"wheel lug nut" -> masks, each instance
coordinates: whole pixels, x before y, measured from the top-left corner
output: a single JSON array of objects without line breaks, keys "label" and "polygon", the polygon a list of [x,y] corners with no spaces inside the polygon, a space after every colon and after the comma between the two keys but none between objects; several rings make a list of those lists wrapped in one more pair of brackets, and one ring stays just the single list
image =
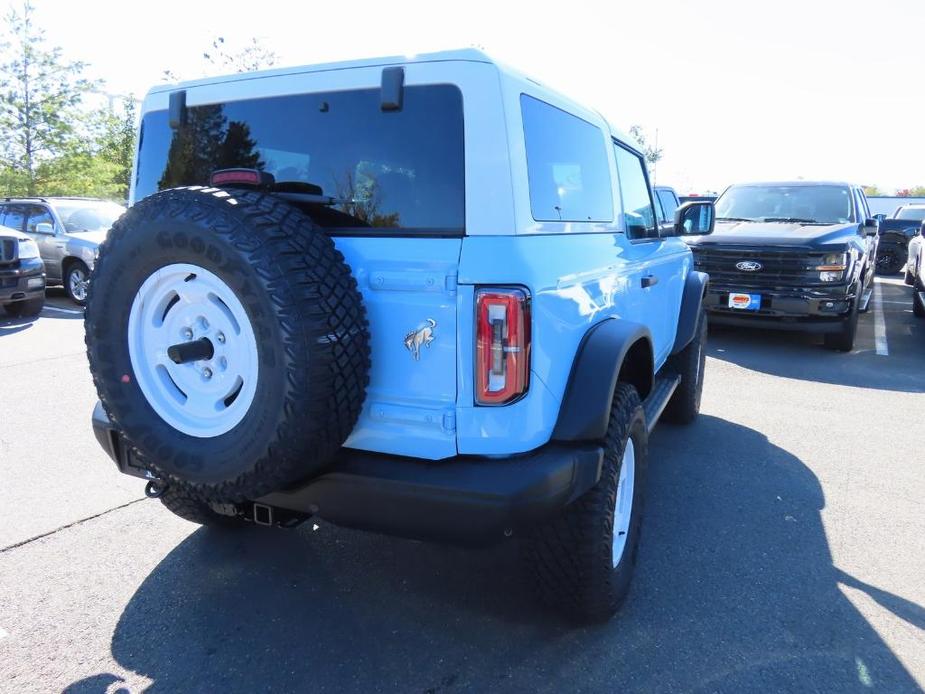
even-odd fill
[{"label": "wheel lug nut", "polygon": [[187,327],[182,332],[184,338],[188,340],[192,339],[193,335],[193,333],[192,329]]},{"label": "wheel lug nut", "polygon": [[209,324],[205,317],[200,317],[200,324],[203,330],[207,330],[209,326]]},{"label": "wheel lug nut", "polygon": [[218,332],[216,338],[219,343],[224,344],[225,342],[225,337],[223,333],[222,332]]},{"label": "wheel lug nut", "polygon": [[213,374],[211,369],[207,367],[205,369],[204,367],[202,374],[206,379],[210,379],[211,378]]}]

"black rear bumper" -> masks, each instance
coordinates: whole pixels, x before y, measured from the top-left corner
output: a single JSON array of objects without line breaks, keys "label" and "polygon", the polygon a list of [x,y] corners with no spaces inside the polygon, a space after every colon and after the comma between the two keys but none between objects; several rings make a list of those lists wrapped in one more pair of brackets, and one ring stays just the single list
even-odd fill
[{"label": "black rear bumper", "polygon": [[[471,544],[487,544],[542,522],[593,487],[600,477],[604,451],[599,446],[549,444],[528,454],[500,459],[465,456],[435,462],[345,449],[329,471],[304,483],[255,499],[265,519],[268,506],[272,514],[316,516],[339,525],[405,537]],[[93,429],[98,440],[123,473],[149,479],[154,475],[138,466],[98,402],[93,414]],[[255,514],[253,503],[245,506],[244,513]]]},{"label": "black rear bumper", "polygon": [[8,265],[0,265],[0,303],[6,303],[35,298],[43,295],[45,290],[44,271],[44,265],[40,258],[20,260]]},{"label": "black rear bumper", "polygon": [[[710,315],[710,323],[730,325],[765,327],[777,329],[816,332],[836,332],[840,330],[843,322],[857,297],[845,284],[831,287],[782,288],[754,287],[734,287],[715,286],[711,284],[704,301],[704,305]],[[745,311],[727,307],[730,292],[744,292],[762,295],[761,308],[757,311]]]}]

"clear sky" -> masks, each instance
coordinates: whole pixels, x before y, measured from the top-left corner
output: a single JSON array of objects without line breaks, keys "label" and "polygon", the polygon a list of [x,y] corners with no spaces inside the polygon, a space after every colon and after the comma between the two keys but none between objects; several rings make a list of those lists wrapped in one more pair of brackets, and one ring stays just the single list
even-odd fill
[{"label": "clear sky", "polygon": [[604,113],[619,128],[640,124],[653,139],[656,130],[665,155],[657,170],[658,183],[675,185],[681,193],[720,189],[735,181],[799,177],[844,179],[889,189],[925,184],[925,0],[775,0],[759,3],[749,0],[554,2],[356,0],[340,2],[150,0],[142,3],[129,0],[34,0],[37,23],[45,27],[50,44],[60,45],[68,57],[90,63],[89,74],[105,79],[110,92],[143,94],[168,68],[185,78],[202,75],[202,53],[219,34],[235,44],[256,36],[280,55],[280,65],[306,64],[380,55],[408,54],[474,45]]}]

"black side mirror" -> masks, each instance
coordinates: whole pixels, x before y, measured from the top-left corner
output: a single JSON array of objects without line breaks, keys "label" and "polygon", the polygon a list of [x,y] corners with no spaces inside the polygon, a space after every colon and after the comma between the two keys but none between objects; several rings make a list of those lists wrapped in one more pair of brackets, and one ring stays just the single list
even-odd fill
[{"label": "black side mirror", "polygon": [[866,235],[870,236],[874,236],[878,234],[879,230],[879,220],[875,218],[869,218],[865,220],[864,228]]},{"label": "black side mirror", "polygon": [[872,217],[878,221],[878,223],[882,223],[887,217],[887,215],[882,213],[878,213]]},{"label": "black side mirror", "polygon": [[679,236],[688,235],[707,235],[713,232],[715,220],[715,211],[714,204],[709,201],[690,201],[682,204],[675,212],[674,227],[674,233]]}]

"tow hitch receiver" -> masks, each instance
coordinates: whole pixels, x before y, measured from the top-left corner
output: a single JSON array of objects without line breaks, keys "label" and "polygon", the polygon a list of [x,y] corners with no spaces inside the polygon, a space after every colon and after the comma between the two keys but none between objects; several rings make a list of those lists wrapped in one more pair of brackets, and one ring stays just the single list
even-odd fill
[{"label": "tow hitch receiver", "polygon": [[266,526],[274,526],[282,528],[294,528],[312,516],[309,514],[303,513],[254,502],[249,514],[246,507],[241,510],[244,515],[252,520],[255,525]]},{"label": "tow hitch receiver", "polygon": [[253,503],[253,520],[255,524],[265,526],[273,526],[273,507],[266,505],[257,503]]}]

